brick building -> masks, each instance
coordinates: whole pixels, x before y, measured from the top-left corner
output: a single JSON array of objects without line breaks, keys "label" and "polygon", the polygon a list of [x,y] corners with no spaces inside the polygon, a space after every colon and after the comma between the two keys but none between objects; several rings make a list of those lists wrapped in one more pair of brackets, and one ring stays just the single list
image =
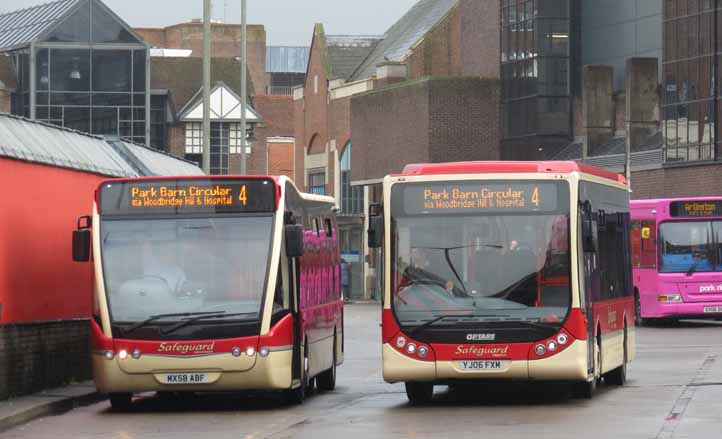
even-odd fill
[{"label": "brick building", "polygon": [[498,63],[495,68],[482,60],[479,53],[498,57],[498,48],[488,46],[484,40],[491,32],[472,17],[490,13],[498,17],[499,10],[473,0],[420,0],[382,36],[326,35],[322,25],[317,24],[314,29],[305,84],[294,91],[295,136],[300,147],[296,148],[296,175],[308,191],[336,196],[341,213],[339,220],[342,256],[351,264],[351,289],[353,297],[373,297],[379,281],[374,274],[374,257],[364,245],[365,212],[369,203],[377,199],[380,192],[380,180],[386,173],[399,171],[409,160],[438,161],[453,159],[499,159],[501,94]]}]

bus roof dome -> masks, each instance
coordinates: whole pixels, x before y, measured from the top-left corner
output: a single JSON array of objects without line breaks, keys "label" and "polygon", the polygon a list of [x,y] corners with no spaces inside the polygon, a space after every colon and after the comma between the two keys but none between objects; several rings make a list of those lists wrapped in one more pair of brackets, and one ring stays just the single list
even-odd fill
[{"label": "bus roof dome", "polygon": [[472,161],[468,162],[433,163],[423,164],[410,164],[405,167],[401,175],[479,174],[494,173],[555,173],[564,174],[574,172],[584,173],[626,184],[626,178],[619,174],[595,167],[578,163],[573,161]]}]

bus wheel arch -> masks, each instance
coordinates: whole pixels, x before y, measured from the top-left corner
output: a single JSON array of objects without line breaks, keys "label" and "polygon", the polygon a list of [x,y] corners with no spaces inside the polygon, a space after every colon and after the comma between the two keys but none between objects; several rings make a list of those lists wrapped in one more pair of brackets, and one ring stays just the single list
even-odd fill
[{"label": "bus wheel arch", "polygon": [[319,391],[334,391],[336,384],[336,377],[337,349],[337,332],[334,327],[331,368],[327,369],[316,377],[316,383]]},{"label": "bus wheel arch", "polygon": [[625,323],[623,337],[623,355],[622,364],[616,368],[605,375],[605,382],[608,384],[618,386],[623,386],[626,382],[628,355],[628,327],[625,320]]},{"label": "bus wheel arch", "polygon": [[634,288],[634,293],[635,325],[638,326],[644,326],[647,320],[642,317],[641,300],[640,293],[637,287]]}]

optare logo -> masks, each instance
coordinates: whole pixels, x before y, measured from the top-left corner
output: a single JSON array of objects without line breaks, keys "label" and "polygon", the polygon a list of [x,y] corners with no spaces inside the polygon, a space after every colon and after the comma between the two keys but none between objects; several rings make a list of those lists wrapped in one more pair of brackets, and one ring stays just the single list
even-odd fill
[{"label": "optare logo", "polygon": [[495,333],[470,333],[466,335],[466,340],[469,341],[494,341],[495,339]]}]

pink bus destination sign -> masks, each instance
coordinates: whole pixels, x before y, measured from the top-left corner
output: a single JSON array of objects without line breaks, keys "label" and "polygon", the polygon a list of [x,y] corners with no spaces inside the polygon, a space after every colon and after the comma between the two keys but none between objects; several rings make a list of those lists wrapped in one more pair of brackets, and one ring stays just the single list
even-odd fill
[{"label": "pink bus destination sign", "polygon": [[699,200],[695,201],[675,201],[670,203],[670,217],[689,217],[693,218],[712,217],[718,217],[722,216],[722,200],[716,200],[706,201]]},{"label": "pink bus destination sign", "polygon": [[276,194],[275,185],[271,179],[249,179],[245,180],[227,179],[192,179],[190,180],[133,181],[111,182],[102,185],[100,195],[101,213],[105,215],[172,214],[171,215],[201,213],[249,213],[274,212],[276,205]]}]

